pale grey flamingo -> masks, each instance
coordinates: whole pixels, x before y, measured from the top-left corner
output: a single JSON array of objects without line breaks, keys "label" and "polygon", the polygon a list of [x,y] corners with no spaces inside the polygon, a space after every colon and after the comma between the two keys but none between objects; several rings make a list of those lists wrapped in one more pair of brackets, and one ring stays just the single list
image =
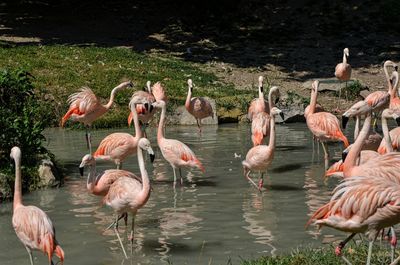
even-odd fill
[{"label": "pale grey flamingo", "polygon": [[[339,80],[341,82],[345,81],[346,82],[346,86],[345,86],[347,89],[347,82],[350,80],[351,76],[351,68],[350,63],[349,65],[347,61],[349,56],[349,50],[348,48],[344,48],[343,53],[343,61],[335,66],[335,75]],[[339,88],[339,98],[340,100],[341,92],[341,88]]]},{"label": "pale grey flamingo", "polygon": [[259,76],[258,81],[258,89],[259,97],[252,100],[249,107],[247,117],[251,122],[253,118],[257,113],[263,112],[265,112],[269,113],[269,109],[267,109],[267,106],[264,97],[263,78],[262,76]]}]

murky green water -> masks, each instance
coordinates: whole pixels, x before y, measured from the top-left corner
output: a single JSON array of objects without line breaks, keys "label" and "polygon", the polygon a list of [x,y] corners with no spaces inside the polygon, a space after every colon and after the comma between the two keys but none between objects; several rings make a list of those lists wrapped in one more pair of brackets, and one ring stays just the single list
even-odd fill
[{"label": "murky green water", "polygon": [[[317,245],[337,239],[336,235],[344,235],[326,228],[321,235],[313,228],[305,231],[304,226],[310,214],[330,198],[330,191],[337,182],[323,183],[323,170],[322,149],[318,155],[316,146],[314,157],[311,136],[305,124],[277,125],[277,148],[272,166],[267,175],[265,183],[267,190],[261,194],[244,179],[241,163],[251,145],[249,126],[228,125],[205,127],[203,134],[200,138],[195,127],[181,127],[167,128],[167,137],[178,139],[188,144],[204,164],[207,172],[203,175],[198,170],[189,173],[184,169],[185,183],[174,190],[172,169],[162,157],[157,147],[154,128],[149,130],[149,138],[156,152],[156,159],[153,165],[146,163],[152,182],[153,189],[149,202],[137,213],[134,248],[130,259],[125,261],[113,230],[103,231],[113,220],[113,211],[100,203],[101,199],[86,192],[86,178],[79,177],[78,166],[83,155],[87,153],[83,131],[73,131],[56,129],[47,131],[48,147],[67,166],[69,173],[64,186],[59,189],[43,190],[24,195],[24,205],[32,204],[40,207],[48,213],[56,227],[57,237],[66,254],[66,264],[160,264],[170,262],[174,264],[226,264],[230,261],[236,265],[243,259],[287,252],[301,245],[313,244]],[[11,227],[12,203],[0,205],[0,264],[29,264],[28,255]],[[115,130],[93,131],[93,145],[97,146],[103,137]],[[139,173],[136,156],[125,161],[123,168]],[[331,154],[338,159],[340,155],[341,144],[330,145]],[[46,258],[40,252],[35,252],[36,264],[46,264]],[[97,166],[98,172],[115,166],[110,163],[103,163]],[[128,250],[125,227],[121,222],[120,231]],[[242,158],[235,158],[234,153],[240,154]]]}]

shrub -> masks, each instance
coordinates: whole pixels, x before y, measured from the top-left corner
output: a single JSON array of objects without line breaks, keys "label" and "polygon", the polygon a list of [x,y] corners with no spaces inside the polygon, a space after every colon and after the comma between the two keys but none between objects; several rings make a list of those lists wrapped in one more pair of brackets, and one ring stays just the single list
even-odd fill
[{"label": "shrub", "polygon": [[[34,92],[34,88],[31,81],[33,77],[26,71],[19,69],[17,70],[4,70],[0,71],[0,122],[1,126],[0,139],[0,170],[8,176],[14,175],[10,169],[10,160],[9,155],[10,151],[13,146],[19,146],[22,151],[22,161],[24,178],[23,179],[23,187],[25,190],[37,182],[37,171],[31,169],[36,168],[40,155],[49,153],[43,146],[44,137],[41,132],[50,124],[46,114],[49,110],[49,105],[45,102],[39,101]],[[12,185],[14,180],[1,180],[2,186],[6,183]],[[8,187],[2,187],[4,190]],[[24,172],[29,174],[25,175]]]}]

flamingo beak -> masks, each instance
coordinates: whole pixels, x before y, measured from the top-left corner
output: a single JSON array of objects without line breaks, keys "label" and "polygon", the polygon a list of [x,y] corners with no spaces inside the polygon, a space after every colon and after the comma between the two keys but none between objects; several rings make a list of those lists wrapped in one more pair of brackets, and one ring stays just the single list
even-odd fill
[{"label": "flamingo beak", "polygon": [[154,108],[152,104],[150,104],[149,111],[152,112]]},{"label": "flamingo beak", "polygon": [[396,120],[397,125],[400,126],[400,117],[397,117]]},{"label": "flamingo beak", "polygon": [[155,154],[149,154],[151,163],[153,163],[155,158]]},{"label": "flamingo beak", "polygon": [[264,91],[263,86],[261,86],[260,89],[261,93],[265,92]]},{"label": "flamingo beak", "polygon": [[347,149],[343,151],[342,154],[342,161],[344,162],[347,157],[348,153],[348,150]]},{"label": "flamingo beak", "polygon": [[342,116],[342,125],[343,129],[345,129],[349,119],[350,118],[346,116]]},{"label": "flamingo beak", "polygon": [[84,175],[84,167],[81,167],[80,165],[79,170],[81,177],[85,176]]},{"label": "flamingo beak", "polygon": [[280,98],[278,96],[275,100],[275,104],[277,104],[279,102]]},{"label": "flamingo beak", "polygon": [[133,88],[134,84],[130,81],[127,86],[127,87],[132,88]]},{"label": "flamingo beak", "polygon": [[285,113],[281,112],[279,114],[283,121],[286,120],[284,118],[284,114]]},{"label": "flamingo beak", "polygon": [[149,103],[144,103],[144,104],[146,111],[149,111]]},{"label": "flamingo beak", "polygon": [[398,70],[398,66],[396,66],[398,65],[394,66],[395,71],[397,72]]}]

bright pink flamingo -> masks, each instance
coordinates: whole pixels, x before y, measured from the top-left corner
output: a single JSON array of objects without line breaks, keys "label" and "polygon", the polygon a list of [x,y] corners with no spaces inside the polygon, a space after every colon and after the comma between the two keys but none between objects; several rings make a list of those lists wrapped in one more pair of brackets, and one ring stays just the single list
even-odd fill
[{"label": "bright pink flamingo", "polygon": [[93,155],[97,159],[112,161],[114,161],[117,166],[117,169],[120,169],[123,161],[129,156],[137,153],[137,145],[139,140],[143,135],[139,123],[137,111],[137,103],[142,101],[135,97],[130,103],[131,112],[133,117],[135,128],[135,137],[128,133],[113,133],[105,137],[101,142],[99,146]]},{"label": "bright pink flamingo", "polygon": [[[275,107],[273,107],[270,111],[271,116],[270,121],[270,136],[268,145],[259,145],[251,148],[247,153],[246,158],[242,163],[245,177],[257,188],[261,191],[263,184],[263,175],[267,170],[271,163],[273,159],[275,150],[275,137],[276,139],[275,130],[275,116],[279,114],[284,119],[282,111]],[[250,177],[251,171],[259,171],[261,175],[257,186]]]},{"label": "bright pink flamingo", "polygon": [[120,90],[129,87],[133,87],[132,81],[128,81],[122,83],[116,87],[111,91],[110,98],[108,103],[104,105],[101,104],[100,100],[93,92],[90,88],[85,87],[81,89],[81,91],[70,95],[68,98],[68,102],[70,105],[69,109],[66,113],[61,120],[61,127],[63,127],[67,120],[70,118],[75,121],[77,121],[84,124],[87,129],[86,134],[86,138],[90,153],[92,153],[91,144],[90,132],[90,128],[93,122],[98,118],[107,112],[111,107],[114,101],[116,93]]},{"label": "bright pink flamingo", "polygon": [[349,143],[346,137],[341,131],[338,119],[332,114],[327,112],[322,112],[314,113],[317,99],[317,97],[319,82],[315,80],[312,85],[310,106],[308,114],[306,118],[307,125],[310,130],[316,139],[318,139],[322,144],[325,156],[325,168],[328,169],[329,159],[328,150],[324,143],[327,141],[335,141],[339,140],[343,142],[346,148],[349,144]]},{"label": "bright pink flamingo", "polygon": [[[270,116],[268,113],[264,112],[260,112],[256,114],[253,117],[251,128],[253,145],[254,146],[262,144],[263,138],[269,135],[269,132]],[[272,96],[277,95],[276,102],[279,98],[280,93],[278,87],[274,86],[270,88],[268,98],[269,110],[273,108],[275,104],[273,102]]]},{"label": "bright pink flamingo", "polygon": [[[347,63],[347,61],[349,54],[349,49],[347,48],[346,47],[343,51],[343,61],[335,66],[335,75],[339,80],[341,82],[345,81],[346,83],[346,89],[347,87],[347,81],[349,81],[351,77],[351,68],[350,64]],[[340,87],[339,94],[339,98],[340,100],[341,89]]]},{"label": "bright pink flamingo", "polygon": [[390,99],[389,108],[392,109],[400,109],[400,99],[398,95],[398,91],[397,89],[399,81],[399,76],[397,71],[393,71],[392,74],[391,78],[389,82],[390,92]]},{"label": "bright pink flamingo", "polygon": [[44,211],[35,206],[24,206],[22,203],[21,164],[21,151],[19,147],[13,147],[11,150],[10,156],[15,162],[15,183],[14,192],[13,211],[12,224],[17,236],[26,248],[30,258],[31,265],[33,264],[32,250],[40,250],[48,256],[49,264],[53,264],[52,259],[53,254],[59,257],[62,265],[64,260],[64,252],[58,243],[55,237],[55,229],[50,219]]},{"label": "bright pink flamingo", "polygon": [[263,77],[261,76],[259,76],[258,83],[259,81],[258,87],[259,97],[252,100],[249,107],[247,117],[251,122],[253,118],[257,113],[263,112],[265,112],[269,113],[269,109],[267,109],[267,106],[265,102],[264,96],[263,81]]},{"label": "bright pink flamingo", "polygon": [[111,185],[107,194],[102,201],[112,208],[117,213],[115,222],[114,223],[114,230],[117,236],[124,254],[127,259],[126,252],[118,232],[118,226],[119,214],[131,213],[132,217],[132,223],[130,236],[131,246],[133,246],[134,222],[137,211],[145,205],[149,198],[151,189],[150,181],[145,166],[142,149],[146,151],[154,158],[154,153],[151,147],[149,140],[145,138],[141,138],[139,141],[137,151],[138,162],[141,174],[141,180],[130,177],[120,177]]},{"label": "bright pink flamingo", "polygon": [[[156,82],[151,88],[151,89],[149,92],[153,94],[155,98],[156,101],[158,101],[162,100],[167,103],[168,98],[167,97],[166,91],[165,89],[160,82]],[[150,82],[148,85],[148,87],[150,87]],[[147,81],[149,82],[151,81]]]},{"label": "bright pink flamingo", "polygon": [[177,140],[173,139],[168,139],[164,137],[163,129],[165,125],[166,109],[166,105],[164,101],[160,100],[152,104],[156,108],[161,109],[161,114],[157,134],[157,140],[158,144],[163,156],[169,163],[173,169],[174,175],[174,187],[176,182],[176,174],[175,169],[179,168],[181,183],[183,182],[181,171],[181,167],[187,167],[192,168],[196,167],[204,173],[205,170],[202,164],[195,155],[193,151],[189,147],[183,143]]},{"label": "bright pink flamingo", "polygon": [[[395,127],[397,128],[392,129],[389,133],[391,141],[391,144],[394,151],[399,151],[400,149],[400,127]],[[377,151],[378,151],[379,154],[383,154],[387,153],[386,142],[384,138],[381,142],[379,147]]]},{"label": "bright pink flamingo", "polygon": [[207,117],[213,117],[213,110],[211,105],[209,101],[206,99],[202,97],[190,97],[192,96],[193,88],[193,84],[191,79],[188,79],[187,84],[188,82],[188,92],[185,104],[186,109],[196,120],[199,131],[200,132],[202,131],[201,126],[201,120]]},{"label": "bright pink flamingo", "polygon": [[[400,211],[398,205],[400,205],[400,183],[398,178],[397,181],[391,181],[385,178],[379,176],[369,175],[363,176],[355,176],[344,181],[336,188],[330,202],[318,209],[312,216],[305,226],[307,226],[316,219],[317,226],[328,226],[352,234],[348,237],[337,246],[335,251],[336,255],[340,256],[343,248],[348,241],[353,238],[356,233],[361,233],[368,232],[369,246],[367,265],[370,264],[373,243],[381,230],[394,225],[400,222]],[[346,258],[342,256],[347,264],[351,264]],[[392,247],[392,262],[394,258],[394,253]]]}]

